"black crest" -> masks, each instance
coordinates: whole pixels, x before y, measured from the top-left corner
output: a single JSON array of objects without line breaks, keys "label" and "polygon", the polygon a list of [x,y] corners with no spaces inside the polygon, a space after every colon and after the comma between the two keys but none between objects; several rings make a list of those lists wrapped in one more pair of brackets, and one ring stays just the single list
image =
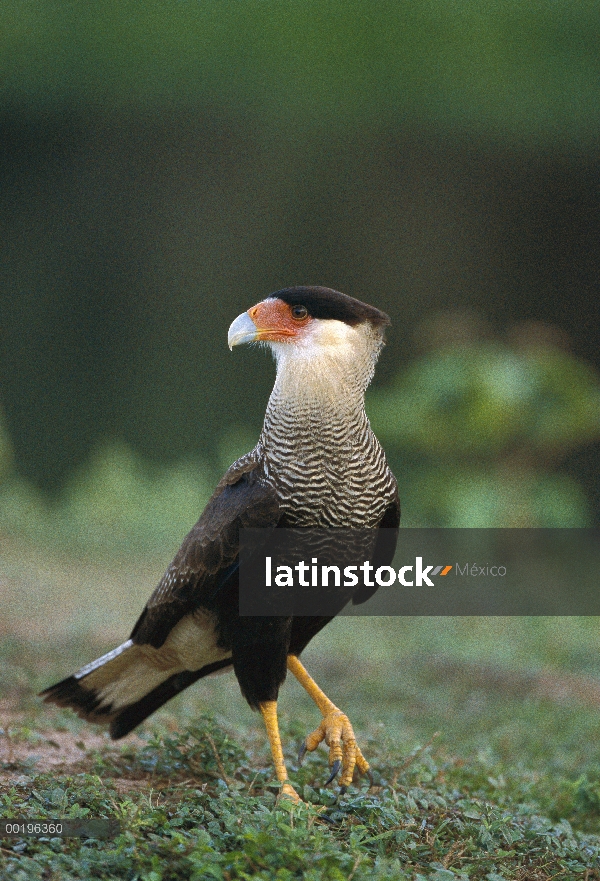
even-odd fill
[{"label": "black crest", "polygon": [[390,324],[390,319],[388,315],[374,307],[335,290],[318,286],[296,286],[283,289],[270,294],[269,298],[278,298],[291,306],[302,305],[307,309],[311,317],[318,319],[332,319],[341,321],[351,326],[355,326],[363,322],[368,321],[376,327],[382,328]]}]

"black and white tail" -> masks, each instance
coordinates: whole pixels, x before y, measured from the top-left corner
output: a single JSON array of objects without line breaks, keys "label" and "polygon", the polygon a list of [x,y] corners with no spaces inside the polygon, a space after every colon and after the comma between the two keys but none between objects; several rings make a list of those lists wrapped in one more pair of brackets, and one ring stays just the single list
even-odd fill
[{"label": "black and white tail", "polygon": [[81,668],[78,672],[45,690],[40,695],[46,701],[65,707],[70,707],[80,716],[89,721],[110,726],[110,734],[115,739],[125,736],[159,707],[197,680],[230,666],[232,662],[230,654],[218,649],[212,641],[198,639],[200,627],[190,614],[175,627],[162,647],[157,649],[147,644],[137,644],[131,639],[101,657]]}]

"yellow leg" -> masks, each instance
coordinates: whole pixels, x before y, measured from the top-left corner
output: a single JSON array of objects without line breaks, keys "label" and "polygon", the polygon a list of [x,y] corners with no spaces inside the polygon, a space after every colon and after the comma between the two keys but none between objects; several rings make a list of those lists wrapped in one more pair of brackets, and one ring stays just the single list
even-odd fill
[{"label": "yellow leg", "polygon": [[298,658],[288,654],[287,667],[315,702],[323,716],[320,726],[306,738],[301,751],[301,756],[307,751],[313,751],[324,739],[329,748],[329,763],[334,777],[341,766],[340,785],[344,791],[351,782],[355,766],[364,774],[369,774],[369,765],[359,748],[349,719],[324,693],[308,673]]},{"label": "yellow leg", "polygon": [[287,771],[284,760],[277,715],[277,701],[267,701],[259,704],[259,708],[264,721],[271,749],[272,756],[278,781],[282,783],[281,791],[281,795],[291,798],[296,803],[300,801],[299,796],[289,782]]}]

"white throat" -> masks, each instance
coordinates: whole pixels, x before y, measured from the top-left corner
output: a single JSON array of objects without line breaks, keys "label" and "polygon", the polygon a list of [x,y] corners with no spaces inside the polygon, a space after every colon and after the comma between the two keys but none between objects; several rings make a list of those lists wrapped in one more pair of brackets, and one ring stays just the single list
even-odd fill
[{"label": "white throat", "polygon": [[312,412],[324,410],[330,414],[334,411],[345,413],[364,407],[364,394],[373,376],[377,359],[383,343],[382,334],[366,322],[353,327],[337,320],[315,320],[310,330],[305,337],[291,343],[270,343],[277,365],[277,374],[269,405],[303,410]]}]

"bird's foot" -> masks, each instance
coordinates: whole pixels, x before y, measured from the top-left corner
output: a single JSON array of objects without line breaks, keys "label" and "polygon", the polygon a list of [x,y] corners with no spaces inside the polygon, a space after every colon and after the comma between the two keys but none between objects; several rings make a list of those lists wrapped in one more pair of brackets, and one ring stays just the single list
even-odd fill
[{"label": "bird's foot", "polygon": [[352,780],[355,767],[363,774],[367,774],[372,783],[369,765],[357,744],[352,726],[347,716],[335,707],[324,716],[321,723],[317,729],[307,736],[300,749],[299,760],[301,762],[306,752],[315,750],[323,740],[329,747],[329,764],[331,773],[325,785],[331,783],[341,770],[340,783],[340,794],[344,793]]}]

